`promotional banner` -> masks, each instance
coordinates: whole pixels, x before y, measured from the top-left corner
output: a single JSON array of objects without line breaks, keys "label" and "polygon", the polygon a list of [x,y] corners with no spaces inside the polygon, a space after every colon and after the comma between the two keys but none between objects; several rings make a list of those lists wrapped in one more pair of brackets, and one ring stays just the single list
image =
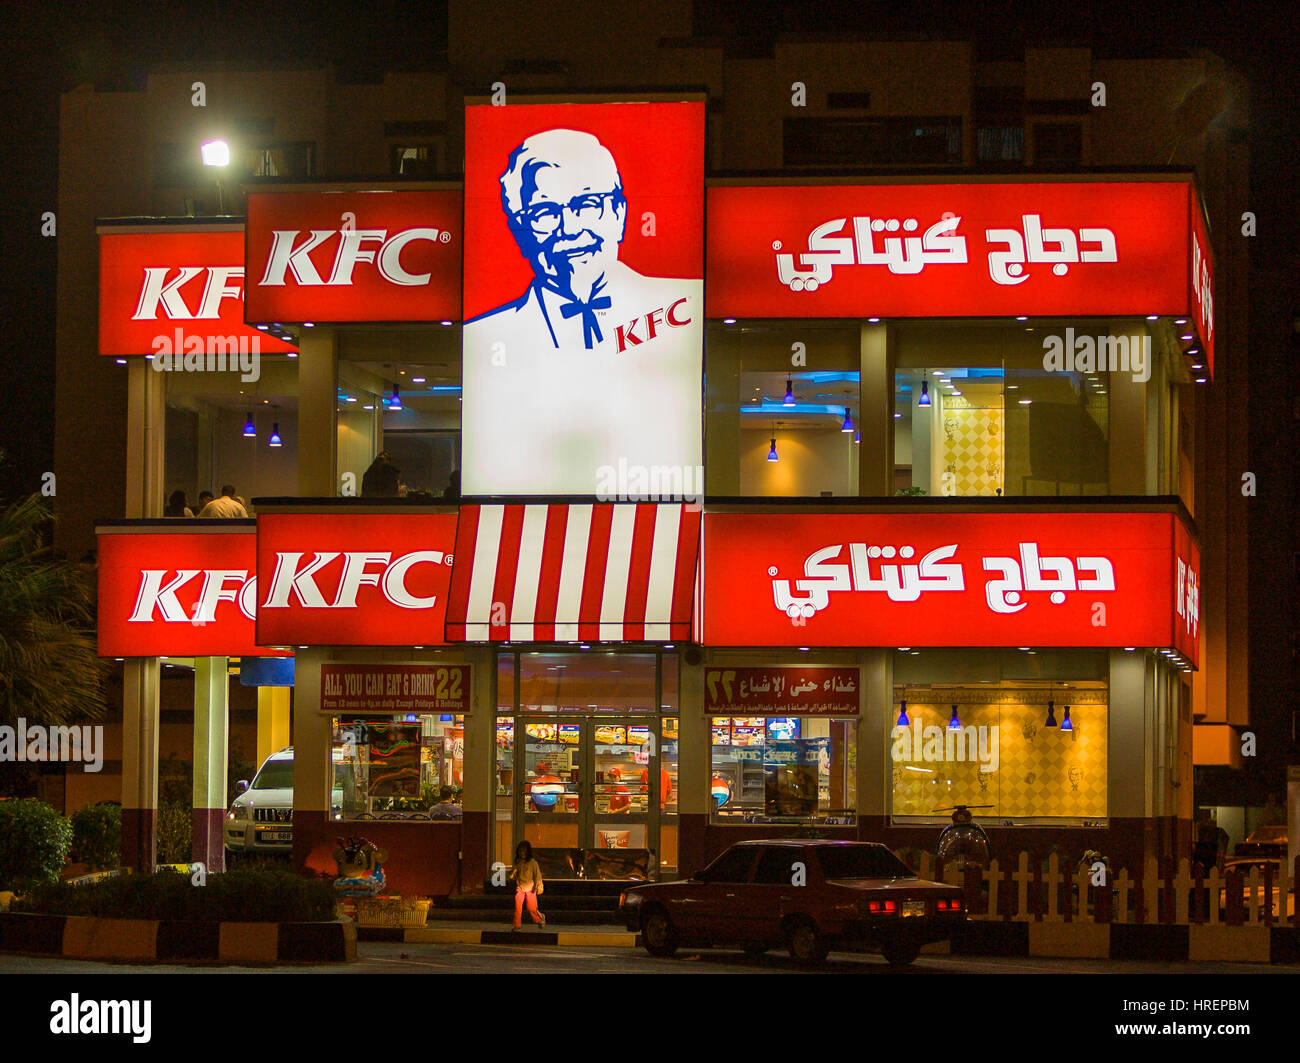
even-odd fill
[{"label": "promotional banner", "polygon": [[469,665],[387,664],[322,664],[321,668],[320,707],[323,712],[338,714],[355,712],[435,714],[464,713],[468,711],[470,690]]},{"label": "promotional banner", "polygon": [[356,646],[409,646],[442,644],[457,520],[455,513],[378,515],[266,513],[259,515],[257,530],[257,562],[262,584],[257,619],[257,638],[273,645]]},{"label": "promotional banner", "polygon": [[276,652],[256,645],[254,635],[257,593],[255,532],[250,522],[198,531],[175,531],[186,524],[178,520],[154,527],[102,528],[98,530],[98,652],[100,656],[266,656]]},{"label": "promotional banner", "polygon": [[983,183],[912,185],[713,187],[708,190],[708,252],[707,297],[710,317],[795,318],[1124,315],[1188,314],[1189,201],[1194,197],[1189,182],[1151,182]]},{"label": "promotional banner", "polygon": [[704,104],[691,102],[550,105],[470,106],[466,108],[465,229],[464,281],[462,490],[468,495],[597,495],[603,500],[673,500],[670,492],[647,494],[645,485],[665,470],[690,476],[702,465],[702,413]]},{"label": "promotional banner", "polygon": [[1184,525],[1176,520],[1174,542],[1174,616],[1173,623],[1174,637],[1172,647],[1195,664],[1199,659],[1199,550]]},{"label": "promotional banner", "polygon": [[1213,250],[1210,243],[1203,210],[1194,190],[1190,197],[1191,230],[1189,279],[1190,293],[1188,304],[1195,333],[1200,339],[1205,355],[1205,364],[1212,377],[1214,364],[1214,287]]},{"label": "promotional banner", "polygon": [[857,667],[742,667],[738,668],[708,668],[705,673],[705,708],[708,713],[747,716],[834,715],[857,715],[859,708]]},{"label": "promotional banner", "polygon": [[250,192],[247,197],[247,320],[256,323],[285,322],[381,322],[458,320],[460,312],[461,194],[458,190]]},{"label": "promotional banner", "polygon": [[[1068,514],[776,514],[708,513],[704,521],[704,643],[725,646],[922,646],[1175,647],[1177,518],[1171,514],[1090,513]],[[1184,562],[1183,599],[1197,583],[1196,557],[1191,550]],[[1195,646],[1184,642],[1186,654],[1195,662]]]},{"label": "promotional banner", "polygon": [[99,354],[110,356],[194,353],[217,355],[254,351],[261,354],[294,352],[297,348],[244,323],[244,235],[242,231],[178,231],[169,227],[166,231],[121,233],[100,231]]}]

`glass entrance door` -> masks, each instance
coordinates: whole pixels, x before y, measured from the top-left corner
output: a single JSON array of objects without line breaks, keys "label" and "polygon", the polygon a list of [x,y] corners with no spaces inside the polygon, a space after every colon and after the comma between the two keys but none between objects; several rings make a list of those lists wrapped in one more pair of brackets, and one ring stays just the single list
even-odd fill
[{"label": "glass entrance door", "polygon": [[520,716],[516,726],[515,844],[528,839],[551,877],[646,877],[656,866],[654,855],[658,848],[658,759],[651,751],[659,748],[658,719],[651,717]]}]

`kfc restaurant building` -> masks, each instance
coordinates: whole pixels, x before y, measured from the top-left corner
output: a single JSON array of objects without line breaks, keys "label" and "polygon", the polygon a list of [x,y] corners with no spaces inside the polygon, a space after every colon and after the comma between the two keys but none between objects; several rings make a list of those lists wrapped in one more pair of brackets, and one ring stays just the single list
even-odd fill
[{"label": "kfc restaurant building", "polygon": [[[465,186],[250,188],[244,231],[101,229],[101,353],[132,359],[132,433],[152,489],[236,481],[256,509],[250,520],[100,523],[100,653],[126,658],[124,850],[149,863],[156,805],[156,676],[164,656],[195,661],[196,857],[216,861],[226,828],[223,660],[292,656],[293,855],[296,866],[327,872],[337,836],[360,833],[387,849],[393,893],[476,892],[523,838],[547,855],[553,877],[617,878],[688,874],[737,838],[816,834],[931,849],[952,805],[974,806],[998,853],[1100,850],[1122,865],[1189,846],[1192,688],[1202,656],[1191,411],[1213,368],[1212,266],[1198,195],[1186,176],[771,183],[704,179],[702,102],[467,106]],[[263,337],[260,380],[152,370],[164,316],[180,351],[206,313],[216,334]],[[401,470],[402,489],[375,494],[365,473],[382,452]]]}]

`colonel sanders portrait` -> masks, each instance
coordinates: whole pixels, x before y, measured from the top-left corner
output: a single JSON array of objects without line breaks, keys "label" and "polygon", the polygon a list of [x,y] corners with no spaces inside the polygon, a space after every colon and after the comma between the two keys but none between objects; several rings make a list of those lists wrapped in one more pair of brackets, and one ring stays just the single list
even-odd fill
[{"label": "colonel sanders portrait", "polygon": [[702,279],[645,276],[618,259],[629,220],[629,197],[613,154],[590,132],[553,128],[528,137],[510,152],[499,178],[501,205],[513,240],[534,276],[518,297],[466,322],[464,330],[464,382],[462,412],[464,490],[466,494],[594,494],[601,466],[698,464],[700,451],[702,312]]}]

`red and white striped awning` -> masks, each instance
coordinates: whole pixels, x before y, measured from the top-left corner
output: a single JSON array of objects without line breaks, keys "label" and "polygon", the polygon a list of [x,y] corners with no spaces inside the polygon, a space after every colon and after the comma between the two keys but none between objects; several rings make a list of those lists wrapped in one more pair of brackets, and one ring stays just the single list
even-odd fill
[{"label": "red and white striped awning", "polygon": [[690,639],[700,528],[700,507],[674,503],[539,504],[465,505],[461,506],[446,624],[447,641],[604,642],[683,641]]}]

